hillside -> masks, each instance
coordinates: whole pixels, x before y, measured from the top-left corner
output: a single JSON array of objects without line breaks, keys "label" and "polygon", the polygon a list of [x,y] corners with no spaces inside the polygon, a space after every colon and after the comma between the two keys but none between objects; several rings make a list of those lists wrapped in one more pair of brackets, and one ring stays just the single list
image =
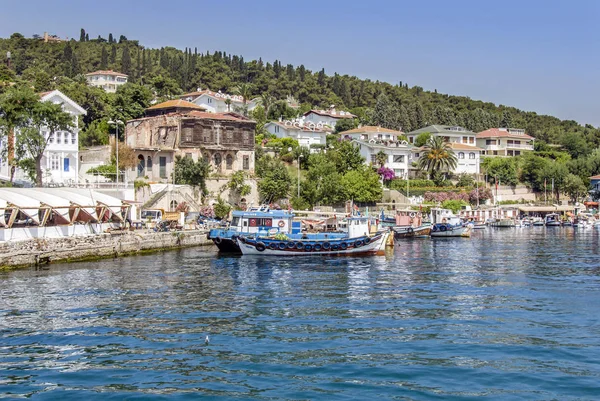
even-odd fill
[{"label": "hillside", "polygon": [[[561,137],[568,132],[575,132],[594,148],[600,145],[600,132],[589,125],[584,127],[573,121],[562,121],[557,118],[520,110],[512,107],[474,100],[467,97],[455,96],[427,91],[418,86],[409,87],[407,83],[400,82],[396,84],[360,79],[354,76],[327,75],[324,70],[313,72],[303,66],[283,65],[280,61],[266,62],[260,59],[247,61],[241,56],[219,51],[211,53],[189,48],[182,51],[171,47],[150,50],[134,40],[128,40],[124,36],[92,39],[82,29],[80,41],[46,42],[38,38],[26,38],[20,34],[13,34],[9,39],[0,39],[0,55],[10,51],[13,70],[23,78],[31,81],[38,91],[49,90],[63,82],[59,77],[75,78],[80,74],[102,69],[113,69],[130,75],[130,81],[152,86],[155,93],[167,98],[198,88],[209,88],[216,91],[232,92],[236,86],[247,83],[250,96],[267,93],[277,100],[292,96],[302,105],[302,111],[311,107],[323,108],[332,104],[353,112],[365,123],[375,123],[392,128],[401,128],[406,132],[431,124],[458,124],[476,132],[492,127],[505,126],[525,128],[530,135],[547,142],[560,143]],[[381,105],[387,112],[375,121],[370,109],[374,108],[381,93],[386,94],[390,104]],[[5,74],[5,69],[0,69],[0,82]],[[94,118],[93,112],[87,122]]]}]

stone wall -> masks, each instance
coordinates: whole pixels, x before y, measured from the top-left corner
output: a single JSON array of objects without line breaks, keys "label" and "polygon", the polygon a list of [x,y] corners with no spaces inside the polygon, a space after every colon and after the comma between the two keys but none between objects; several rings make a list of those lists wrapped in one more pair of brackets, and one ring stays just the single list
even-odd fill
[{"label": "stone wall", "polygon": [[45,239],[39,238],[15,242],[0,242],[0,268],[20,267],[59,262],[68,262],[100,258],[113,257],[136,254],[144,252],[172,249],[195,246],[213,246],[212,242],[206,238],[207,231],[191,231],[187,231],[158,233],[137,231],[116,231],[112,233],[95,235]]}]

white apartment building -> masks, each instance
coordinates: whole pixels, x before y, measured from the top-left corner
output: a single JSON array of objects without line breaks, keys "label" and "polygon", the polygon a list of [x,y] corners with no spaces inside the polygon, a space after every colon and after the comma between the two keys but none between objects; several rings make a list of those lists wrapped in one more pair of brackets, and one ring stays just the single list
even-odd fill
[{"label": "white apartment building", "polygon": [[301,119],[276,122],[270,122],[265,124],[265,128],[269,133],[281,138],[289,137],[298,141],[299,145],[308,148],[312,145],[326,145],[326,136],[331,133],[331,130],[322,124],[306,123],[304,119],[300,118]]},{"label": "white apartment building", "polygon": [[476,134],[476,140],[477,146],[483,149],[483,155],[488,156],[503,156],[508,157],[521,155],[523,152],[534,151],[534,138],[526,134],[524,129],[506,128],[491,128]]},{"label": "white apartment building", "polygon": [[111,93],[115,93],[118,87],[127,83],[128,79],[128,75],[117,72],[111,70],[105,71],[101,70],[86,74],[86,78],[89,85],[102,88],[107,92]]},{"label": "white apartment building", "polygon": [[368,141],[360,140],[352,140],[353,144],[359,148],[361,156],[365,159],[365,164],[370,165],[378,166],[377,155],[381,152],[386,153],[386,162],[383,167],[389,168],[394,171],[396,177],[401,178],[407,178],[412,160],[411,153],[412,146],[405,142],[393,142],[379,141],[372,139]]}]

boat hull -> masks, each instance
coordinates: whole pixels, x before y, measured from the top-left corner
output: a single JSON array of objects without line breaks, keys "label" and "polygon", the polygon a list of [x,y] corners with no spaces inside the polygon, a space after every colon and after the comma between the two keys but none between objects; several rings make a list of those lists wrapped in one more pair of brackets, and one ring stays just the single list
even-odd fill
[{"label": "boat hull", "polygon": [[407,226],[409,227],[404,226],[400,226],[392,227],[393,234],[395,239],[417,238],[428,237],[431,232],[431,226],[426,226],[415,227]]},{"label": "boat hull", "polygon": [[240,237],[236,239],[243,255],[286,256],[312,256],[320,255],[324,256],[369,255],[373,255],[380,254],[384,252],[389,232],[379,233],[372,237],[367,236],[348,239],[318,241],[312,240],[298,240],[282,241],[265,238],[252,238]]},{"label": "boat hull", "polygon": [[430,234],[432,238],[460,237],[470,237],[471,228],[467,226],[452,226],[447,224],[441,223],[443,224],[437,224],[433,226]]}]

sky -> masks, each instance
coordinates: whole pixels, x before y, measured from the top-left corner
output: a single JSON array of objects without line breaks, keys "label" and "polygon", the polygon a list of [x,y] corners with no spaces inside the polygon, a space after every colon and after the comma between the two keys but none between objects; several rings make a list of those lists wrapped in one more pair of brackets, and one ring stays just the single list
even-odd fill
[{"label": "sky", "polygon": [[53,0],[8,1],[0,0],[0,38],[19,32],[28,37],[47,32],[63,37],[78,37],[83,27],[91,38],[123,35],[149,48],[168,46],[179,48],[197,47],[199,52],[219,50],[242,56],[248,60],[261,58],[265,61],[281,60],[282,64],[304,65],[314,71],[324,68],[329,76],[335,72],[396,84],[400,81],[426,89],[510,106],[600,127],[600,114],[598,109],[600,50],[600,29],[596,26],[600,15],[600,0],[505,0],[501,2],[480,0],[314,1],[269,0],[213,2],[198,1],[170,2],[151,0],[104,0],[100,2]]}]

